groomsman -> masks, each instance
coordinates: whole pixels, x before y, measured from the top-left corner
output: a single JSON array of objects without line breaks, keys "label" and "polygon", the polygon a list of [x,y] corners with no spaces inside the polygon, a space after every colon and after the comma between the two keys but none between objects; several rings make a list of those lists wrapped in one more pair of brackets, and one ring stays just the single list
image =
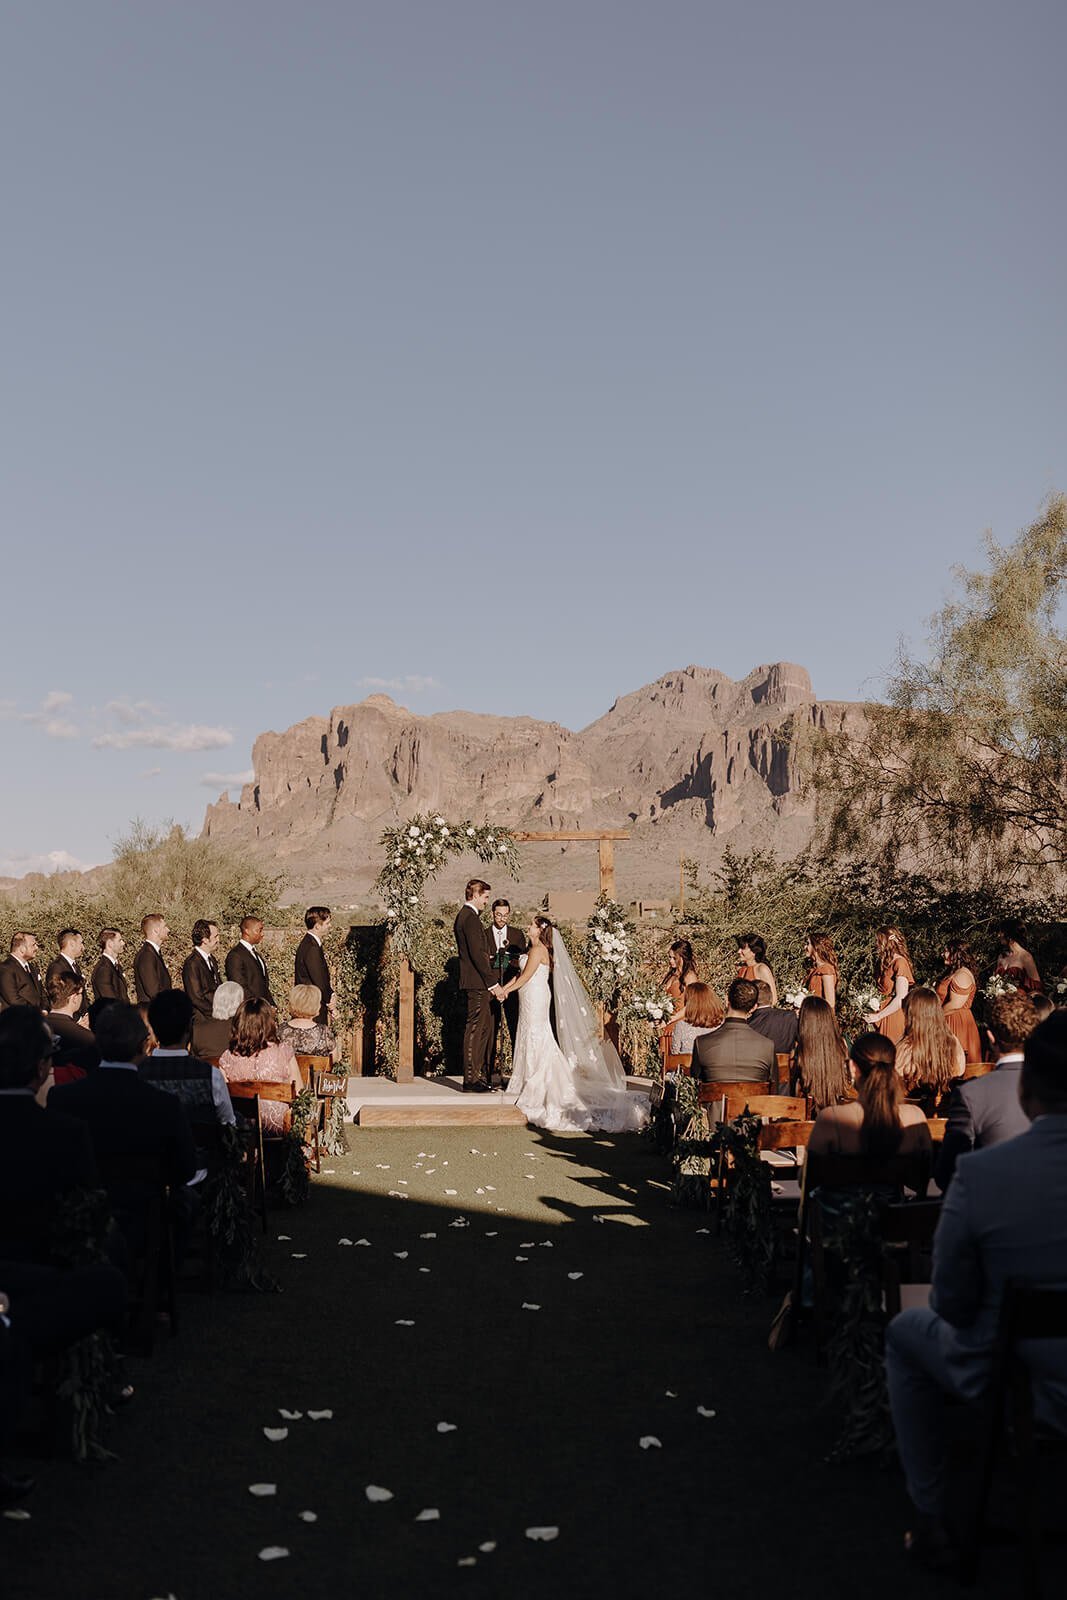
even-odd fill
[{"label": "groomsman", "polygon": [[98,944],[102,954],[94,967],[91,978],[95,1002],[113,1002],[125,1005],[129,1003],[128,985],[119,961],[126,944],[122,933],[112,928],[103,928],[98,935]]},{"label": "groomsman", "polygon": [[47,996],[36,960],[38,944],[35,934],[27,931],[17,931],[12,937],[9,954],[0,964],[0,1009],[18,1005],[29,1005],[43,1012],[48,1010]]},{"label": "groomsman", "polygon": [[[494,900],[492,907],[492,921],[487,931],[487,940],[490,962],[501,987],[505,986],[521,971],[519,958],[527,949],[528,941],[521,929],[510,924],[511,906],[505,898]],[[517,1025],[519,997],[516,992],[502,1002],[494,998],[491,1003],[494,1023],[491,1061],[495,1069],[501,1014],[506,1022],[513,1050]]]},{"label": "groomsman", "polygon": [[150,1003],[158,993],[173,988],[171,976],[162,955],[162,946],[168,937],[170,931],[162,914],[148,914],[142,919],[141,932],[144,941],[134,960],[134,975],[137,1000],[140,1004]]},{"label": "groomsman", "polygon": [[214,995],[223,980],[216,955],[220,940],[219,928],[215,922],[199,918],[193,925],[192,934],[193,949],[182,966],[182,986],[193,1007],[194,1015],[206,1019],[213,1016],[212,1004]]},{"label": "groomsman", "polygon": [[331,922],[331,909],[321,906],[312,906],[304,913],[307,932],[296,950],[294,968],[294,983],[298,985],[311,984],[320,990],[322,1002],[316,1020],[319,1024],[325,1024],[333,1004],[332,984],[323,946],[323,940]]},{"label": "groomsman", "polygon": [[263,939],[264,926],[262,920],[255,916],[245,916],[240,925],[240,940],[227,954],[225,962],[226,979],[242,986],[245,1000],[256,998],[266,999],[271,1005],[277,1005],[270,991],[267,967],[257,948]]},{"label": "groomsman", "polygon": [[46,992],[51,995],[53,981],[59,977],[75,977],[84,991],[80,1007],[74,1014],[77,1022],[89,1011],[85,977],[80,964],[84,951],[84,937],[81,931],[73,929],[63,929],[58,936],[59,954],[50,962],[45,975]]}]

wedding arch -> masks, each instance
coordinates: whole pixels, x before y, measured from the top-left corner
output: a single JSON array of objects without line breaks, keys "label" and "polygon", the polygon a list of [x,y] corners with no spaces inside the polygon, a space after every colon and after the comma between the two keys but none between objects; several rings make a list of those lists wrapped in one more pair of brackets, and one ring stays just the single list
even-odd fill
[{"label": "wedding arch", "polygon": [[597,841],[601,897],[615,900],[614,841],[629,839],[628,830],[586,830],[516,831],[490,823],[476,824],[468,819],[457,822],[435,813],[415,816],[386,830],[381,836],[384,858],[375,886],[385,906],[387,931],[399,958],[399,997],[397,1082],[414,1078],[415,1032],[415,974],[411,959],[425,919],[424,891],[450,857],[471,853],[487,866],[496,864],[512,878],[519,878],[518,843]]}]

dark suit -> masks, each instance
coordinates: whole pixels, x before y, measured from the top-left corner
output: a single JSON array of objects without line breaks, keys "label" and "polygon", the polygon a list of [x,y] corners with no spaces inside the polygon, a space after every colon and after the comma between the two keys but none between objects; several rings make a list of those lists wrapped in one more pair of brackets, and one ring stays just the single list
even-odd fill
[{"label": "dark suit", "polygon": [[229,1048],[232,1034],[232,1019],[223,1020],[193,1016],[192,1045],[193,1052],[198,1058],[215,1061]]},{"label": "dark suit", "polygon": [[48,1001],[38,968],[34,962],[28,962],[28,970],[14,955],[10,955],[0,963],[0,1009],[18,1005],[28,1005],[43,1011],[48,1010]]},{"label": "dark suit", "polygon": [[149,1003],[159,993],[174,988],[170,973],[162,956],[151,943],[145,941],[134,959],[134,977],[137,1002],[141,1004]]},{"label": "dark suit", "polygon": [[[519,957],[527,951],[528,942],[522,930],[509,924],[503,929],[504,943],[501,952],[497,951],[495,925],[490,925],[486,931],[486,940],[488,955],[496,979],[502,987],[519,975],[521,970]],[[503,1002],[491,997],[491,1007],[493,1019],[493,1035],[490,1060],[496,1062],[498,1033],[502,1014],[505,1020],[513,1050],[518,1018],[519,997],[515,992]]]},{"label": "dark suit", "polygon": [[771,1040],[751,1028],[748,1021],[728,1017],[718,1029],[697,1037],[693,1047],[692,1074],[704,1082],[757,1082],[769,1084],[774,1071],[774,1046]]},{"label": "dark suit", "polygon": [[91,977],[94,999],[98,1002],[103,1001],[129,1004],[129,994],[127,982],[121,968],[103,953],[94,968]]},{"label": "dark suit", "polygon": [[769,1007],[757,1006],[749,1019],[749,1026],[772,1041],[776,1054],[791,1054],[796,1043],[798,1028],[798,1016],[794,1008]]},{"label": "dark suit", "polygon": [[322,1003],[316,1019],[322,1025],[328,1021],[328,1005],[333,993],[329,970],[323,949],[319,941],[308,931],[296,950],[294,966],[294,981],[296,985],[309,984],[318,987],[321,993]]},{"label": "dark suit", "polygon": [[262,998],[274,1006],[275,1002],[270,991],[265,962],[242,943],[238,943],[228,953],[225,960],[226,980],[238,983],[243,990],[245,999]]},{"label": "dark suit", "polygon": [[213,955],[205,957],[198,949],[193,949],[182,966],[182,986],[193,1007],[194,1015],[204,1018],[211,1018],[213,997],[222,980],[218,963]]},{"label": "dark suit", "polygon": [[53,1067],[71,1066],[86,1072],[92,1071],[99,1064],[100,1054],[92,1032],[65,1013],[49,1012],[45,1019],[52,1032],[60,1039],[60,1049],[53,1054]]},{"label": "dark suit", "polygon": [[1022,1058],[1000,1065],[984,1076],[953,1085],[947,1114],[945,1134],[935,1168],[935,1180],[943,1192],[950,1185],[958,1157],[973,1150],[998,1144],[1028,1131],[1030,1123],[1019,1102],[1019,1087]]},{"label": "dark suit", "polygon": [[88,986],[86,978],[79,965],[70,961],[65,955],[60,954],[51,961],[46,971],[45,980],[46,993],[50,993],[52,985],[57,977],[72,977],[80,981],[83,987],[83,996],[81,1004],[75,1015],[76,1021],[87,1013],[89,1008]]},{"label": "dark suit", "polygon": [[84,1125],[55,1111],[51,1102],[58,1090],[53,1089],[47,1109],[40,1107],[31,1093],[0,1094],[0,1258],[48,1262],[51,1256],[50,1237],[53,1211],[59,1197],[72,1189],[95,1187],[99,1180],[90,1137]]},{"label": "dark suit", "polygon": [[464,904],[455,920],[454,930],[459,958],[459,983],[466,996],[467,1011],[463,1048],[464,1084],[489,1082],[489,1059],[493,1033],[493,1022],[489,989],[496,981],[490,962],[486,941],[486,930],[481,918],[471,906]]}]

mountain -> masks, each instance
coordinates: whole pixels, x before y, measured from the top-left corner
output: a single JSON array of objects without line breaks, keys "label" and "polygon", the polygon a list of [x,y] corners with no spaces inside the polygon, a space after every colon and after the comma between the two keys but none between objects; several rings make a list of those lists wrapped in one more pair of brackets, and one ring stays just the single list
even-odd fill
[{"label": "mountain", "polygon": [[[380,862],[379,836],[386,826],[420,811],[489,820],[524,829],[620,827],[631,829],[632,839],[615,847],[619,898],[664,898],[677,890],[680,855],[712,867],[725,849],[771,848],[784,857],[797,853],[811,837],[812,803],[801,796],[789,734],[793,722],[835,728],[863,720],[861,705],[816,701],[806,669],[782,662],[756,668],[739,683],[712,669],[689,665],[618,699],[606,714],[579,732],[528,717],[498,717],[462,711],[418,716],[381,693],[255,740],[252,779],[235,804],[225,795],[207,809],[203,833],[248,849],[287,874],[294,899],[308,896],[348,903],[368,896]],[[596,881],[595,849],[588,845],[524,845],[521,893],[528,904],[548,888],[592,887]],[[473,863],[460,859],[439,877],[440,892],[452,894]]]}]

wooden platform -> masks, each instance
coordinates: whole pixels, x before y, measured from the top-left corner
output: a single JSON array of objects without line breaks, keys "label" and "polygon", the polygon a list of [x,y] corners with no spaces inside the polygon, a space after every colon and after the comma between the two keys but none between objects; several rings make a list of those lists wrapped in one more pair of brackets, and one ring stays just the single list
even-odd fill
[{"label": "wooden platform", "polygon": [[[514,1094],[497,1092],[468,1096],[462,1092],[462,1080],[458,1077],[420,1078],[400,1083],[384,1078],[351,1077],[349,1081],[348,1110],[356,1127],[428,1128],[446,1126],[526,1126],[525,1118],[515,1103]],[[648,1092],[648,1081],[630,1078],[627,1087],[637,1092]]]}]

